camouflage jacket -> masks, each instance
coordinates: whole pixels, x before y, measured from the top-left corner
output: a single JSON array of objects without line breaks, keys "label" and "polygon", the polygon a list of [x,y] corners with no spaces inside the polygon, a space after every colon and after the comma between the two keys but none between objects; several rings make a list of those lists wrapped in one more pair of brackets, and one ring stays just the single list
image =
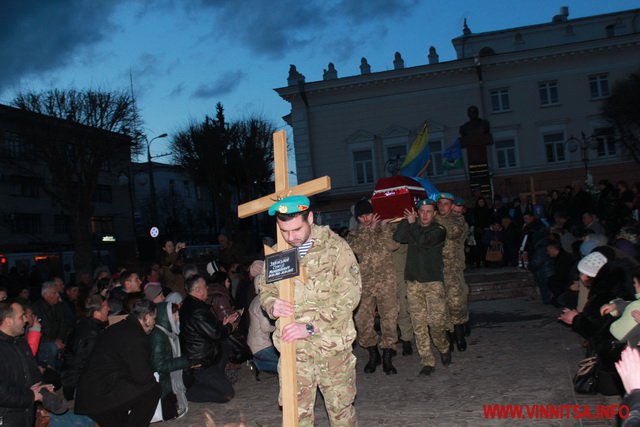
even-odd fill
[{"label": "camouflage jacket", "polygon": [[[318,226],[314,224],[311,228],[312,247],[300,261],[301,268],[305,269],[307,277],[306,284],[294,278],[295,288],[295,306],[294,317],[296,322],[311,323],[320,330],[317,334],[296,342],[298,350],[328,352],[351,351],[351,346],[356,336],[352,315],[360,300],[362,286],[359,266],[352,251],[347,243],[327,227]],[[265,275],[260,275],[259,285],[261,305],[270,316],[273,305],[279,294],[278,282],[265,284]],[[280,327],[278,319],[273,337],[276,347],[280,349]]]},{"label": "camouflage jacket", "polygon": [[467,236],[467,229],[468,227],[463,217],[452,212],[445,217],[438,215],[435,217],[434,221],[442,225],[446,230],[446,238],[443,250],[443,258],[445,263],[452,262],[458,262],[460,254],[460,246],[464,251],[464,243]]},{"label": "camouflage jacket", "polygon": [[347,237],[347,241],[358,259],[364,283],[370,278],[379,278],[391,274],[393,276],[394,266],[392,253],[398,249],[400,244],[393,240],[393,233],[392,229],[389,225],[379,226],[375,230],[359,225],[357,229],[350,232]]}]

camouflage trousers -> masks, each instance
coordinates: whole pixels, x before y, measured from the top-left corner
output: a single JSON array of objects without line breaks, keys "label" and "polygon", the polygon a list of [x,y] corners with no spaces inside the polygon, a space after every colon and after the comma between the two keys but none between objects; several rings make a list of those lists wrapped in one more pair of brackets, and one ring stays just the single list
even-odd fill
[{"label": "camouflage trousers", "polygon": [[441,354],[449,351],[449,343],[446,336],[446,332],[449,324],[448,315],[445,298],[445,292],[443,282],[427,282],[407,281],[407,294],[410,312],[418,350],[422,365],[435,367],[435,358],[431,350],[430,342],[431,338]]},{"label": "camouflage trousers", "polygon": [[368,289],[363,288],[362,294],[358,310],[355,316],[355,323],[359,338],[358,341],[360,345],[365,348],[378,345],[378,336],[374,328],[375,310],[377,305],[381,329],[380,347],[384,349],[395,349],[397,341],[397,330],[398,302],[396,296],[395,282],[391,281],[392,286],[388,286],[381,291],[375,293]]},{"label": "camouflage trousers", "polygon": [[460,325],[469,321],[469,288],[465,280],[463,271],[459,267],[454,269],[445,269],[444,274],[444,281],[447,307],[451,324],[448,329],[453,331],[453,325]]},{"label": "camouflage trousers", "polygon": [[[305,347],[296,349],[297,392],[299,427],[314,426],[314,410],[317,389],[319,388],[323,396],[331,427],[352,427],[358,425],[355,409],[353,405],[356,394],[356,358],[351,351],[345,351],[329,354],[324,354],[314,350],[308,351]],[[278,371],[282,367],[278,363]]]},{"label": "camouflage trousers", "polygon": [[409,312],[407,297],[407,283],[404,278],[406,261],[406,248],[404,251],[400,250],[393,253],[397,288],[396,289],[396,293],[398,304],[398,310],[397,323],[400,330],[400,338],[404,341],[411,341],[414,337],[414,333]]}]

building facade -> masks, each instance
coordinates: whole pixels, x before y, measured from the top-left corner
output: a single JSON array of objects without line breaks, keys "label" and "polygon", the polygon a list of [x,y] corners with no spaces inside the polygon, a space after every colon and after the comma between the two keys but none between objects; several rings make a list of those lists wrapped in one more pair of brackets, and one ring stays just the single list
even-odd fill
[{"label": "building facade", "polygon": [[371,195],[376,179],[389,175],[393,165],[403,159],[424,122],[428,122],[431,160],[426,175],[442,191],[450,191],[465,197],[471,196],[466,168],[445,170],[442,154],[459,136],[459,128],[467,119],[468,106],[478,106],[481,117],[490,122],[494,143],[487,148],[493,194],[509,200],[529,191],[532,177],[536,190],[560,189],[566,185],[581,186],[588,180],[637,180],[637,166],[617,142],[613,130],[601,115],[602,102],[609,96],[614,83],[640,68],[640,9],[570,20],[568,8],[563,8],[549,23],[475,34],[465,25],[462,35],[452,40],[457,56],[455,60],[439,63],[436,49],[429,49],[428,64],[405,68],[400,54],[396,53],[393,70],[373,73],[363,57],[360,75],[339,78],[332,63],[322,81],[308,82],[292,65],[287,86],[276,89],[277,93],[291,104],[291,114],[285,117],[293,128],[298,179],[303,182],[321,175],[331,175],[333,189],[316,198],[326,224],[344,225],[349,217],[348,209],[359,197]]},{"label": "building facade", "polygon": [[76,153],[74,145],[89,139],[109,146],[114,154],[106,162],[102,161],[95,191],[91,195],[90,229],[92,236],[91,248],[94,254],[94,264],[115,262],[128,259],[135,256],[132,209],[127,176],[131,153],[131,139],[125,135],[104,131],[75,123],[0,105],[0,143],[2,147],[0,159],[0,252],[11,262],[13,253],[33,253],[33,257],[24,258],[29,264],[40,263],[42,268],[59,274],[62,266],[73,262],[73,228],[72,213],[61,206],[52,193],[56,193],[62,185],[73,185],[78,182],[74,176],[64,176],[66,169],[60,168],[40,148],[42,143],[61,145],[69,161]]}]

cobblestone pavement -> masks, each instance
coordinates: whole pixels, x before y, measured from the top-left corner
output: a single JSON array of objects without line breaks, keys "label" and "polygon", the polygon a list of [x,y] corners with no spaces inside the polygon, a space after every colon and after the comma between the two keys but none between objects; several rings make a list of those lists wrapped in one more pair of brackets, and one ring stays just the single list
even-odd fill
[{"label": "cobblestone pavement", "polygon": [[[495,404],[539,405],[586,405],[594,413],[597,404],[610,405],[619,403],[619,397],[574,395],[571,379],[584,353],[579,336],[554,320],[560,311],[531,298],[510,299],[472,302],[471,307],[472,329],[467,352],[453,352],[453,363],[448,368],[437,364],[436,371],[429,377],[419,377],[420,362],[414,345],[414,356],[397,355],[393,360],[399,374],[392,376],[385,375],[380,368],[374,374],[363,374],[363,367],[367,360],[366,351],[358,347],[355,351],[358,358],[357,371],[358,392],[356,405],[360,426],[530,426],[598,426],[615,425],[614,421],[569,418],[561,419],[514,419],[506,420],[486,419],[482,405]],[[256,381],[247,367],[243,366],[235,386],[236,398],[227,404],[191,404],[188,414],[179,420],[162,424],[168,427],[204,426],[203,411],[210,411],[218,426],[243,420],[247,426],[280,426],[281,414],[277,404],[278,381],[276,376],[262,373],[260,381]],[[316,401],[316,426],[329,426],[321,396]]]}]

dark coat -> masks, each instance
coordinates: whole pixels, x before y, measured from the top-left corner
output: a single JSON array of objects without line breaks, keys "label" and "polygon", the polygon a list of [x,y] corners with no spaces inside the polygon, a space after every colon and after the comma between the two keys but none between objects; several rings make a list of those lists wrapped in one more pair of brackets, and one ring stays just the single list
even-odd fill
[{"label": "dark coat", "polygon": [[172,390],[172,386],[170,374],[171,372],[184,369],[189,366],[189,360],[184,356],[178,357],[174,357],[170,342],[166,332],[159,328],[159,326],[163,328],[167,331],[172,331],[167,314],[166,303],[160,303],[157,307],[157,313],[156,326],[150,334],[152,353],[152,364],[154,369],[159,375],[159,381],[162,388],[162,397],[168,395]]},{"label": "dark coat", "polygon": [[35,314],[42,319],[42,325],[41,330],[43,339],[51,341],[58,339],[65,341],[67,334],[65,322],[65,317],[63,303],[61,302],[54,305],[49,305],[44,299],[39,299],[33,304],[32,309]]},{"label": "dark coat", "polygon": [[136,317],[129,315],[126,319],[107,328],[98,338],[93,351],[79,380],[76,392],[75,409],[77,413],[92,415],[103,414],[134,400],[145,394],[156,394],[160,397],[160,387],[154,377],[151,362],[151,346],[149,337],[144,331]]},{"label": "dark coat", "polygon": [[399,224],[393,236],[394,240],[401,243],[408,243],[407,258],[405,269],[405,280],[422,282],[443,281],[444,274],[443,269],[443,257],[442,253],[446,236],[446,229],[441,225],[434,222],[427,226],[422,226],[417,218],[413,224],[409,224],[405,218]]},{"label": "dark coat", "polygon": [[89,358],[97,340],[98,336],[105,328],[105,324],[102,322],[93,318],[83,317],[78,321],[72,342],[66,347],[65,352],[64,363],[61,374],[62,383],[65,390],[65,397],[68,399],[72,398],[73,392],[77,386],[80,375],[84,368]]},{"label": "dark coat", "polygon": [[180,335],[181,349],[183,353],[189,360],[193,364],[202,364],[204,368],[216,363],[222,355],[222,340],[226,339],[230,333],[231,329],[231,324],[224,325],[216,319],[209,305],[204,302],[197,299],[188,294],[181,308],[179,314],[181,331]]},{"label": "dark coat", "polygon": [[34,395],[30,387],[41,380],[40,372],[38,371],[36,362],[25,340],[21,337],[12,337],[0,332],[0,389],[0,416],[5,426],[26,427],[32,427],[34,419]]}]

